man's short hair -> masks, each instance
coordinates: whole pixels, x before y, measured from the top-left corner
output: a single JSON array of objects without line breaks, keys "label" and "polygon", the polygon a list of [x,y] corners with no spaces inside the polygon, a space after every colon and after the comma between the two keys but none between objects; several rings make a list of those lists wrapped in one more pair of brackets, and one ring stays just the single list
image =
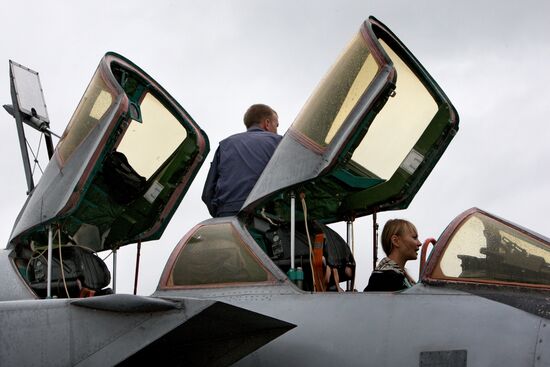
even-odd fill
[{"label": "man's short hair", "polygon": [[247,129],[255,125],[260,124],[263,119],[271,117],[276,113],[272,108],[267,105],[263,104],[255,104],[250,106],[246,112],[243,119],[245,125]]}]

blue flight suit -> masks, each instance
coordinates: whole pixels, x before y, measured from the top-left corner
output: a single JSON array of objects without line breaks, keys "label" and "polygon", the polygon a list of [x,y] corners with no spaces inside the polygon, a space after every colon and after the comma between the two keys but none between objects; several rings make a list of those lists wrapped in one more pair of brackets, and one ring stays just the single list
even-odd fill
[{"label": "blue flight suit", "polygon": [[231,216],[238,213],[282,138],[282,136],[262,129],[258,127],[251,127],[246,132],[235,134],[221,141],[211,164],[202,195],[202,199],[207,206],[210,213],[213,217]]}]

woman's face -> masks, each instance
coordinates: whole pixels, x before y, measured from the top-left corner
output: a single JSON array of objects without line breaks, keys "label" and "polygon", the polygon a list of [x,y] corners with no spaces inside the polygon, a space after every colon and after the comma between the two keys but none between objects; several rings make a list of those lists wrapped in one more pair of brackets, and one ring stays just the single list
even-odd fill
[{"label": "woman's face", "polygon": [[401,235],[396,235],[395,242],[399,246],[396,246],[402,257],[405,261],[412,260],[416,260],[418,255],[418,251],[421,246],[421,243],[418,239],[418,235],[416,231],[412,228],[406,228]]}]

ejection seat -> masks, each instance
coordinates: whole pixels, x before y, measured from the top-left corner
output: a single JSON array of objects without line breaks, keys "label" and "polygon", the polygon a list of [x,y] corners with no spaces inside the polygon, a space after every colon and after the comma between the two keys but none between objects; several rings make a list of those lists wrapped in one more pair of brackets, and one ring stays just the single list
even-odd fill
[{"label": "ejection seat", "polygon": [[[295,245],[295,265],[303,270],[304,275],[303,290],[310,291],[338,291],[337,283],[351,281],[353,290],[356,264],[352,252],[348,245],[339,234],[326,225],[316,221],[308,222],[313,254],[313,265],[310,264],[310,252],[307,235],[303,229],[305,227],[303,222],[296,224]],[[271,259],[286,274],[290,268],[290,228],[283,226],[273,230],[266,231],[262,239],[258,242]],[[312,267],[315,274],[315,281],[313,280]]]},{"label": "ejection seat", "polygon": [[[53,249],[52,257],[51,284],[52,297],[67,298],[87,297],[96,295],[109,294],[113,292],[110,288],[105,288],[109,285],[111,278],[110,273],[104,262],[91,250],[75,245],[66,245],[61,247],[61,252],[58,247]],[[43,251],[34,253],[37,254],[29,260],[26,273],[30,286],[39,297],[44,298],[47,296],[47,259]]]}]

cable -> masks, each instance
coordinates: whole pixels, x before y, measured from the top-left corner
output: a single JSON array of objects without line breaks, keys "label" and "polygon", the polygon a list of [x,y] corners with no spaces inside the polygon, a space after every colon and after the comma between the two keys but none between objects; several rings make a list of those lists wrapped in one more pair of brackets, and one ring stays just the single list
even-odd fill
[{"label": "cable", "polygon": [[301,192],[300,195],[304,217],[305,228],[308,241],[309,251],[309,259],[312,276],[313,284],[313,288],[315,292],[316,286],[316,281],[314,269],[313,264],[313,252],[310,235],[309,232],[307,218],[307,206],[305,200],[305,193]]},{"label": "cable", "polygon": [[34,175],[34,171],[37,165],[38,165],[40,171],[43,175],[43,171],[40,164],[38,160],[38,153],[39,155],[42,139],[42,134],[39,143],[39,144],[36,155],[27,139],[25,139],[26,144],[32,155],[34,159],[34,166],[32,170],[32,174]]},{"label": "cable", "polygon": [[268,218],[265,212],[265,207],[263,207],[261,212],[261,216],[271,224],[275,226],[277,226],[277,224],[273,222],[270,218]]},{"label": "cable", "polygon": [[31,263],[32,265],[32,260],[36,258],[43,257],[47,262],[47,260],[43,255],[43,253],[48,249],[46,248],[40,252],[35,256],[34,253],[31,256],[28,261],[26,269],[27,279],[29,278],[29,270]]},{"label": "cable", "polygon": [[58,244],[60,263],[61,273],[64,286],[67,297],[67,298],[71,298],[69,294],[66,282],[64,271],[63,261],[62,257],[62,253],[61,246],[62,248],[61,240],[61,236],[60,229],[59,226],[57,230],[57,234],[59,241],[59,246]]},{"label": "cable", "polygon": [[113,250],[111,250],[106,257],[101,260],[104,262],[105,262],[105,260],[109,258],[113,253]]}]

